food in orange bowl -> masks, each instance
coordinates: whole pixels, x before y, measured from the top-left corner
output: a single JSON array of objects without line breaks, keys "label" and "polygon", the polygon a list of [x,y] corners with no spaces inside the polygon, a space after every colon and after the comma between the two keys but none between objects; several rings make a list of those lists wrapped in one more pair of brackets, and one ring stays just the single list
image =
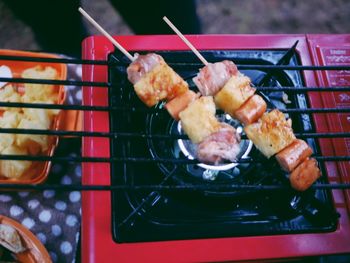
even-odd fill
[{"label": "food in orange bowl", "polygon": [[[2,107],[0,110],[0,128],[36,129],[45,130],[57,130],[62,118],[62,114],[61,110],[8,107]],[[0,89],[0,101],[7,102],[39,103],[50,104],[63,104],[65,99],[65,91],[64,86],[47,84],[15,83],[9,83]],[[7,155],[29,155],[33,156],[38,155],[53,156],[58,140],[57,136],[39,135],[28,134],[2,133],[0,136],[0,154]],[[44,182],[47,178],[51,164],[51,161],[34,161],[0,160],[0,183],[17,183],[22,184],[29,183],[36,184]],[[65,80],[67,75],[67,66],[63,63],[32,62],[20,61],[0,60],[0,64],[9,67],[12,72],[13,77],[33,79],[44,79]],[[58,56],[50,54],[4,50],[0,50],[0,55],[26,56],[37,57],[58,58]]]},{"label": "food in orange bowl", "polygon": [[[13,257],[13,259],[19,262],[34,263],[40,262],[44,263],[48,263],[52,262],[49,255],[47,251],[40,241],[36,238],[32,232],[16,221],[4,216],[0,215],[0,248],[4,247],[6,249],[11,253],[11,262]],[[0,262],[2,259],[1,252],[0,254]]]}]

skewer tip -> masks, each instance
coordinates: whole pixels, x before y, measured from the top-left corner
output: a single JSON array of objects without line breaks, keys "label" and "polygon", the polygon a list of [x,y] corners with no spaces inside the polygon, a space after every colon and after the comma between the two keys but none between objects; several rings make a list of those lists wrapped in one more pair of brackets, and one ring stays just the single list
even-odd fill
[{"label": "skewer tip", "polygon": [[188,40],[176,27],[166,16],[163,16],[163,19],[168,25],[182,40],[194,53],[198,58],[204,65],[208,65],[209,64],[208,62],[200,53]]},{"label": "skewer tip", "polygon": [[122,52],[130,61],[134,61],[136,59],[122,46],[105,30],[84,10],[82,9],[84,8],[79,7],[78,10],[97,30],[110,40],[112,44]]}]

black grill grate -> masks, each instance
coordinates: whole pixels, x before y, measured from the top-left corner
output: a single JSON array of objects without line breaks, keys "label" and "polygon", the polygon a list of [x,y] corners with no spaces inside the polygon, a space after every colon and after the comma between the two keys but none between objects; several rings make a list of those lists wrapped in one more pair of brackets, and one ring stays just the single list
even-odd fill
[{"label": "black grill grate", "polygon": [[[111,156],[122,156],[122,165],[118,162],[111,162],[111,173],[112,187],[118,188],[127,186],[124,191],[112,192],[112,214],[113,236],[117,242],[129,242],[210,237],[239,236],[286,233],[324,232],[334,230],[338,219],[332,207],[330,194],[326,189],[341,187],[348,188],[348,184],[330,185],[324,177],[306,193],[300,194],[292,191],[285,177],[277,170],[264,168],[259,171],[263,176],[259,177],[255,176],[256,168],[251,168],[250,164],[275,167],[274,163],[263,158],[254,151],[250,158],[239,159],[241,177],[229,178],[231,174],[226,172],[220,174],[224,179],[213,182],[203,181],[200,177],[204,170],[196,169],[197,160],[190,160],[173,150],[164,153],[162,149],[171,149],[178,139],[187,139],[185,135],[171,134],[171,122],[168,115],[161,105],[151,109],[146,109],[135,95],[132,87],[126,79],[125,66],[115,65],[109,68],[110,82],[112,86],[109,90],[110,116],[111,133],[117,133],[117,137],[111,137]],[[322,89],[317,87],[304,87],[302,78],[299,72],[306,69],[319,71],[320,67],[307,68],[299,65],[297,56],[293,55],[293,62],[288,65],[263,65],[268,62],[250,55],[255,52],[262,55],[263,51],[210,51],[204,52],[209,61],[213,62],[231,58],[243,72],[253,79],[258,79],[254,72],[258,71],[278,79],[269,83],[268,87],[257,87],[258,91],[268,95],[272,92],[283,91],[293,98],[292,106],[280,110],[289,114],[296,123],[294,129],[297,137],[307,139],[309,144],[314,146],[315,157],[321,164],[324,173],[324,161],[348,161],[350,156],[321,156],[315,138],[342,138],[349,137],[350,133],[318,133],[313,129],[305,129],[302,118],[312,122],[310,117],[312,113],[349,112],[349,108],[336,109],[324,108],[319,109],[301,108],[302,102],[296,101],[301,98],[307,103],[307,92]],[[192,62],[197,60],[188,52],[169,52],[159,52],[172,67],[184,78],[189,81],[202,65]],[[115,63],[124,60],[120,53],[110,54],[109,60]],[[230,216],[226,209],[234,200],[241,208],[229,208]],[[275,107],[269,96],[265,96],[270,107]],[[342,91],[348,91],[349,87],[337,87]],[[284,51],[280,51],[278,57],[283,57]],[[211,211],[204,213],[200,208]],[[271,211],[270,207],[275,207],[276,211]],[[267,204],[260,204],[263,199]],[[193,83],[189,85],[194,88]]]},{"label": "black grill grate", "polygon": [[[152,158],[121,156],[101,157],[76,157],[38,156],[0,155],[0,159],[7,160],[26,160],[72,162],[101,162],[122,163],[126,162],[135,163],[141,162],[142,163],[154,162],[159,163],[176,163],[181,164],[196,163],[196,160],[189,160],[185,158],[179,158],[176,160],[169,158]],[[0,129],[0,133],[37,134],[64,136],[89,137],[100,137],[128,139],[140,139],[138,138],[173,140],[186,138],[186,136],[176,135],[153,134],[118,131],[102,132],[72,131],[21,129]],[[135,190],[144,189],[162,191],[196,190],[198,188],[209,189],[211,186],[217,188],[222,186],[199,185],[171,186],[148,185],[88,186],[44,185],[32,185],[0,184],[0,189],[21,190],[38,189],[38,190],[51,189],[66,191],[71,191],[72,189],[83,190],[113,190],[122,189]],[[0,107],[10,107],[33,108],[91,111],[102,111],[124,113],[157,113],[164,114],[164,110],[160,109],[147,109],[142,105],[89,106],[75,105],[40,104],[36,103],[22,103],[0,102]],[[60,63],[90,65],[104,65],[110,67],[126,68],[127,64],[125,59],[104,61],[73,59],[69,58],[42,58],[22,56],[0,56],[0,60]],[[272,72],[284,70],[301,71],[306,70],[319,71],[328,70],[350,70],[350,66],[313,66],[291,65],[252,65],[238,64],[239,70],[262,70],[268,72]],[[0,78],[0,81],[5,81],[11,83],[23,83],[46,84],[74,86],[101,88],[106,88],[108,89],[112,87],[111,81],[107,82],[93,82],[73,80],[44,80],[40,79],[6,78]],[[298,89],[292,86],[270,86],[257,88],[260,92],[282,91],[294,94],[304,94],[308,92],[350,91],[350,87],[298,87]],[[329,113],[350,112],[350,108],[325,108],[311,109],[290,108],[286,109],[280,109],[282,112],[294,114],[311,113]],[[297,138],[343,138],[350,137],[350,132],[325,133],[309,132],[295,132]],[[181,56],[174,62],[170,62],[169,65],[175,68],[196,69],[203,65],[193,62],[181,63]],[[221,185],[225,188],[234,188],[235,190],[251,188],[262,189],[283,189],[283,187],[274,185],[265,186],[229,185]],[[319,162],[334,161],[350,161],[350,156],[314,156]],[[330,184],[325,183],[316,185],[311,188],[323,189],[349,188],[349,184]],[[246,160],[237,160],[242,163],[252,162],[251,158]],[[217,57],[213,59],[207,58],[212,62],[218,61]]]}]

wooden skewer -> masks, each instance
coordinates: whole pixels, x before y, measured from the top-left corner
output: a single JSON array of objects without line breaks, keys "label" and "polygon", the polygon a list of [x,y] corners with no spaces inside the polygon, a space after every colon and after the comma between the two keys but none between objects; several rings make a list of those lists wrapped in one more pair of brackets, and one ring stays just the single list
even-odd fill
[{"label": "wooden skewer", "polygon": [[133,61],[136,59],[123,47],[108,33],[85,11],[80,7],[79,6],[78,10],[94,27],[111,41],[113,45],[119,49],[122,53],[132,61]]},{"label": "wooden skewer", "polygon": [[185,43],[194,53],[201,61],[204,65],[208,65],[208,62],[199,52],[187,39],[175,26],[165,15],[163,18],[163,19],[176,34],[182,39]]}]

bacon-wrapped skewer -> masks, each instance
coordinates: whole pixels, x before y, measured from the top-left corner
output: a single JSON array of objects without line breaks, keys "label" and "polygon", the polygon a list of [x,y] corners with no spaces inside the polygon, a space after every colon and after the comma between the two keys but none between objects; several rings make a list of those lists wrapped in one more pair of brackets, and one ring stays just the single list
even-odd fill
[{"label": "bacon-wrapped skewer", "polygon": [[[309,159],[312,153],[312,149],[304,141],[296,139],[291,126],[291,120],[286,120],[283,113],[277,110],[266,113],[267,104],[260,95],[254,94],[256,89],[251,86],[249,78],[238,72],[232,75],[224,86],[219,90],[216,85],[210,87],[211,83],[218,83],[210,80],[206,86],[206,91],[211,90],[210,95],[213,95],[216,106],[240,121],[245,125],[244,129],[249,139],[253,141],[254,145],[268,158],[275,155],[282,169],[290,173],[290,181],[293,188],[300,191],[306,190],[313,182],[319,178],[320,172],[315,159]],[[196,81],[201,84],[200,91],[204,81],[202,72],[207,72],[206,65],[196,77]]]},{"label": "bacon-wrapped skewer", "polygon": [[[188,89],[188,84],[171,68],[170,68],[161,56],[153,53],[133,56],[127,51],[111,36],[92,18],[80,7],[79,11],[127,57],[132,61],[127,70],[128,78],[133,85],[135,91],[138,96],[147,106],[151,107],[163,100],[167,101],[165,108],[174,119],[179,120],[180,118],[184,130],[188,135],[192,142],[198,144],[198,148],[201,149],[199,157],[203,162],[216,163],[223,159],[232,160],[236,157],[235,153],[239,143],[239,139],[234,128],[230,129],[223,124],[220,124],[215,117],[215,105],[211,97],[204,97],[198,98],[198,95]],[[213,68],[214,72],[220,72],[227,68],[227,72],[224,78],[238,70],[232,62],[227,62],[224,68]],[[206,153],[206,144],[215,145],[218,151],[210,151]],[[225,149],[230,150],[230,155],[226,153]],[[225,143],[226,145],[222,148]]]},{"label": "bacon-wrapped skewer", "polygon": [[194,82],[203,96],[212,96],[222,89],[222,88],[228,81],[231,77],[238,74],[238,70],[236,66],[232,61],[224,60],[225,61],[214,63],[209,63],[199,71],[198,75],[193,79]]},{"label": "bacon-wrapped skewer", "polygon": [[188,84],[170,67],[167,64],[161,56],[154,53],[150,53],[146,55],[135,55],[136,59],[131,63],[127,69],[128,79],[134,85],[134,89],[139,98],[150,108],[162,100],[170,100],[188,91]]},{"label": "bacon-wrapped skewer", "polygon": [[240,121],[245,125],[244,129],[248,137],[263,154],[268,158],[274,155],[281,166],[286,172],[291,172],[290,179],[291,185],[297,190],[302,191],[307,189],[321,175],[316,160],[309,158],[312,153],[311,149],[304,141],[296,139],[292,129],[291,120],[286,120],[283,113],[277,110],[265,113],[267,107],[266,103],[261,96],[254,94],[256,90],[251,86],[250,79],[239,72],[233,62],[225,61],[214,63],[209,63],[202,57],[198,51],[166,17],[162,18],[192,50],[205,65],[193,80],[202,94],[213,96],[215,101],[216,106]]},{"label": "bacon-wrapped skewer", "polygon": [[[240,121],[245,125],[244,129],[248,137],[263,154],[268,158],[275,155],[277,160],[283,169],[291,174],[290,181],[293,188],[300,191],[306,190],[313,182],[319,178],[320,172],[315,159],[307,159],[312,155],[312,150],[304,141],[296,139],[291,126],[291,120],[286,120],[283,113],[277,110],[265,113],[267,107],[266,103],[261,96],[255,94],[255,88],[251,87],[250,79],[238,72],[232,76],[222,88],[218,91],[217,87],[210,89],[207,84],[207,90],[211,90],[216,106]],[[208,83],[215,83],[214,80]],[[206,66],[201,71],[205,71]],[[200,72],[196,78],[202,74]],[[201,84],[203,86],[203,78]]]},{"label": "bacon-wrapped skewer", "polygon": [[[183,129],[193,143],[198,144],[197,158],[204,163],[217,164],[224,160],[234,161],[239,151],[239,143],[240,139],[234,128],[223,123],[219,123],[215,116],[216,110],[212,97],[200,97],[199,99],[197,94],[189,90],[187,83],[170,68],[159,55],[153,53],[142,56],[138,56],[130,65],[127,70],[129,80],[134,84],[135,91],[138,96],[146,105],[150,107],[162,100],[167,100],[165,107],[173,118],[181,121]],[[219,69],[225,71],[221,79],[226,79],[232,72],[238,71],[233,63],[228,61],[221,64],[224,67],[214,65],[211,70],[211,74],[215,74],[219,73]],[[220,83],[210,83],[219,87]]]},{"label": "bacon-wrapped skewer", "polygon": [[[212,64],[210,63],[201,69],[197,76],[193,79],[201,93],[203,92],[214,97],[214,100],[217,107],[227,113],[234,118],[237,119],[246,125],[252,123],[261,117],[266,110],[267,106],[263,98],[255,94],[256,89],[251,86],[251,81],[249,78],[238,71],[236,66],[233,62],[223,61]],[[210,69],[210,68],[220,69],[224,68],[224,73],[215,76],[216,71]]]},{"label": "bacon-wrapped skewer", "polygon": [[[186,82],[171,69],[159,55],[153,53],[145,55],[139,55],[130,65],[127,69],[128,78],[134,85],[135,92],[138,96],[146,105],[150,107],[162,100],[167,100],[165,107],[173,118],[181,121],[183,129],[193,143],[198,144],[197,158],[201,161],[206,163],[217,164],[224,160],[234,161],[239,151],[239,143],[240,139],[234,128],[223,123],[219,123],[215,116],[216,110],[213,98],[205,96],[198,98],[197,94],[189,90]],[[225,71],[221,79],[226,79],[232,72],[238,71],[233,63],[228,61],[221,64],[224,67],[214,65],[211,74],[217,74],[219,69]],[[210,84],[219,87],[219,83],[212,83]]]},{"label": "bacon-wrapped skewer", "polygon": [[182,127],[185,132],[189,137],[192,142],[198,144],[197,159],[205,163],[218,164],[224,160],[235,161],[240,149],[239,146],[240,138],[235,129],[231,126],[224,123],[220,123],[215,116],[216,110],[213,98],[209,96],[203,96],[189,104],[187,108],[180,112],[179,116],[181,121]]}]

